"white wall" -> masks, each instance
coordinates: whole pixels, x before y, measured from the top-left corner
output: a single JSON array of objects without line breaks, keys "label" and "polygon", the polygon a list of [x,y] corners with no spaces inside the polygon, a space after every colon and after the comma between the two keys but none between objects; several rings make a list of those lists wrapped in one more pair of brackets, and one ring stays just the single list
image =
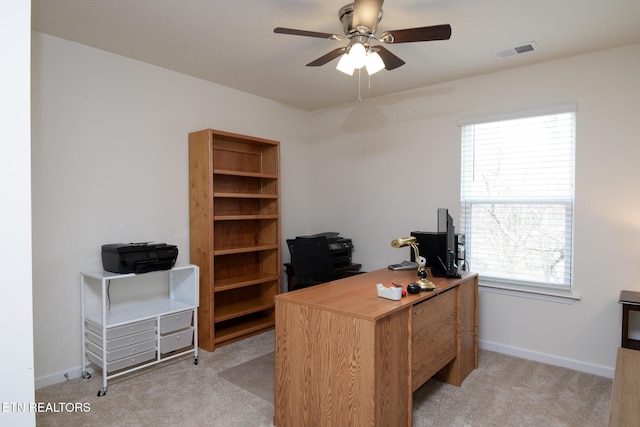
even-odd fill
[{"label": "white wall", "polygon": [[639,113],[640,45],[627,47],[452,82],[392,96],[367,100],[313,114],[310,140],[312,181],[310,192],[316,194],[311,205],[312,220],[318,229],[331,229],[353,238],[356,245],[354,258],[369,270],[408,258],[408,250],[402,252],[389,246],[391,240],[415,230],[436,231],[436,208],[449,207],[457,226],[459,217],[460,132],[457,123],[460,118],[491,113],[498,113],[569,102],[577,102],[577,126],[574,283],[581,300],[571,305],[482,292],[480,296],[480,340],[483,347],[605,375],[612,375],[616,351],[620,343],[620,307],[617,301],[621,289],[640,290],[634,267],[640,257],[640,198],[636,197],[640,173],[637,163],[640,153],[636,127]]},{"label": "white wall", "polygon": [[81,357],[80,300],[79,271],[101,269],[100,246],[105,243],[152,241],[176,244],[179,249],[178,263],[189,263],[188,154],[188,132],[210,128],[281,140],[282,190],[287,196],[283,201],[283,237],[307,230],[306,197],[306,172],[296,159],[304,156],[309,115],[281,104],[102,51],[39,33],[33,34],[33,269],[35,363],[37,386],[63,381],[65,372],[74,378],[80,374]]},{"label": "white wall", "polygon": [[25,405],[34,402],[34,375],[32,301],[31,244],[30,109],[30,2],[19,0],[9,0],[0,3],[0,49],[3,65],[0,69],[0,135],[1,154],[0,159],[0,193],[2,197],[0,216],[2,243],[0,247],[0,268],[2,272],[0,283],[0,335],[3,341],[3,349],[0,353],[0,402],[2,406],[0,413],[0,425],[25,426],[35,425],[35,413],[16,409],[15,404]]},{"label": "white wall", "polygon": [[571,305],[486,293],[480,295],[480,340],[485,347],[607,375],[611,374],[620,337],[620,308],[617,302],[620,289],[640,289],[633,279],[633,264],[640,254],[639,201],[633,196],[640,173],[635,167],[639,149],[634,126],[639,95],[640,45],[447,83],[402,94],[360,102],[310,114],[260,98],[53,37],[34,32],[33,59],[33,253],[34,331],[36,378],[39,385],[62,381],[64,373],[80,374],[80,311],[78,271],[100,268],[99,245],[111,242],[153,240],[177,244],[180,248],[179,262],[188,262],[187,132],[209,127],[282,141],[283,238],[318,231],[337,231],[355,240],[355,257],[368,271],[408,257],[408,253],[390,247],[390,240],[416,229],[435,230],[437,207],[449,207],[457,222],[459,215],[459,130],[456,123],[460,117],[569,102],[578,104],[577,128],[575,289],[582,299]]}]

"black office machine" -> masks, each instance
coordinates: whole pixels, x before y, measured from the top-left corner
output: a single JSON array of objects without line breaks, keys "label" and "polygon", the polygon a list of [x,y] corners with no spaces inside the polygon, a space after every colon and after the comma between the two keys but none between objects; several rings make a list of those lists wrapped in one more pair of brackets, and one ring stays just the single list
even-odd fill
[{"label": "black office machine", "polygon": [[[449,214],[448,209],[438,208],[438,233],[417,231],[411,232],[411,236],[416,237],[420,255],[426,259],[425,265],[431,268],[432,277],[460,277],[459,270],[465,270],[465,238],[464,234],[456,234],[453,220]],[[411,253],[411,261],[415,261],[414,253]]]},{"label": "black office machine", "polygon": [[302,237],[311,237],[326,236],[329,246],[329,252],[333,266],[350,264],[352,260],[352,253],[354,246],[351,239],[349,238],[340,237],[338,232],[324,232],[308,236],[299,236]]},{"label": "black office machine", "polygon": [[174,267],[178,254],[178,250],[177,246],[163,243],[143,242],[144,243],[124,243],[108,244],[102,245],[102,255],[103,269],[107,271],[122,274],[133,273],[137,274],[161,270],[168,270]]}]

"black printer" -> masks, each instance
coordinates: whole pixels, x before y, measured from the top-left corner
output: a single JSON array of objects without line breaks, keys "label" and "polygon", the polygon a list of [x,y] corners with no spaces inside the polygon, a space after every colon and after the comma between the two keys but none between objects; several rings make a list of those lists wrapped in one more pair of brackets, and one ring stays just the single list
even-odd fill
[{"label": "black printer", "polygon": [[303,237],[312,237],[323,236],[327,237],[330,257],[333,265],[335,266],[339,265],[350,264],[352,260],[352,253],[354,246],[351,239],[349,238],[340,237],[338,232],[323,232],[308,236],[300,236]]},{"label": "black printer", "polygon": [[102,245],[102,260],[104,270],[111,272],[123,274],[132,273],[138,274],[143,273],[160,270],[168,270],[174,267],[178,254],[178,250],[177,246],[163,243],[144,242],[142,243],[124,243],[108,244]]}]

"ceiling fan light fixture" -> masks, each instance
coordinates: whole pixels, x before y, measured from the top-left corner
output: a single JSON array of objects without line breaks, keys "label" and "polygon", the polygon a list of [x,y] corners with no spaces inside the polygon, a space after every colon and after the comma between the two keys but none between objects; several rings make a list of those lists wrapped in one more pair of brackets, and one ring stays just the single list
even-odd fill
[{"label": "ceiling fan light fixture", "polygon": [[386,67],[382,59],[378,53],[374,51],[370,51],[368,52],[365,66],[367,71],[369,75],[372,75]]},{"label": "ceiling fan light fixture", "polygon": [[[366,67],[368,74],[372,75],[384,68],[390,71],[404,65],[405,62],[381,45],[371,46],[372,41],[388,44],[423,42],[441,40],[450,40],[452,31],[451,25],[445,24],[385,31],[380,35],[376,35],[377,27],[383,15],[382,8],[383,0],[352,0],[352,2],[342,7],[339,11],[338,16],[343,25],[344,35],[279,27],[274,28],[275,33],[335,40],[349,40],[348,46],[337,48],[305,65],[312,67],[322,66],[342,55],[336,69],[349,75],[353,75],[354,70]],[[518,54],[535,49],[533,45],[523,45],[515,48]]]},{"label": "ceiling fan light fixture", "polygon": [[345,53],[341,57],[336,67],[337,70],[342,72],[350,76],[352,76],[353,75],[354,69],[351,58],[350,58],[349,54]]},{"label": "ceiling fan light fixture", "polygon": [[367,59],[367,54],[366,49],[363,44],[357,42],[352,45],[349,51],[349,56],[352,65],[355,69],[359,69],[365,66]]}]

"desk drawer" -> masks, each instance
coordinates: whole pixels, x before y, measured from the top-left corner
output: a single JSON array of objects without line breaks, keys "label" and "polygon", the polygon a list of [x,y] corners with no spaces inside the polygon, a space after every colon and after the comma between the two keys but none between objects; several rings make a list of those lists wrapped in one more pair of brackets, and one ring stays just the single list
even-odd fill
[{"label": "desk drawer", "polygon": [[430,299],[416,305],[412,309],[412,383],[414,391],[456,357],[456,303],[457,287],[440,294]]}]

